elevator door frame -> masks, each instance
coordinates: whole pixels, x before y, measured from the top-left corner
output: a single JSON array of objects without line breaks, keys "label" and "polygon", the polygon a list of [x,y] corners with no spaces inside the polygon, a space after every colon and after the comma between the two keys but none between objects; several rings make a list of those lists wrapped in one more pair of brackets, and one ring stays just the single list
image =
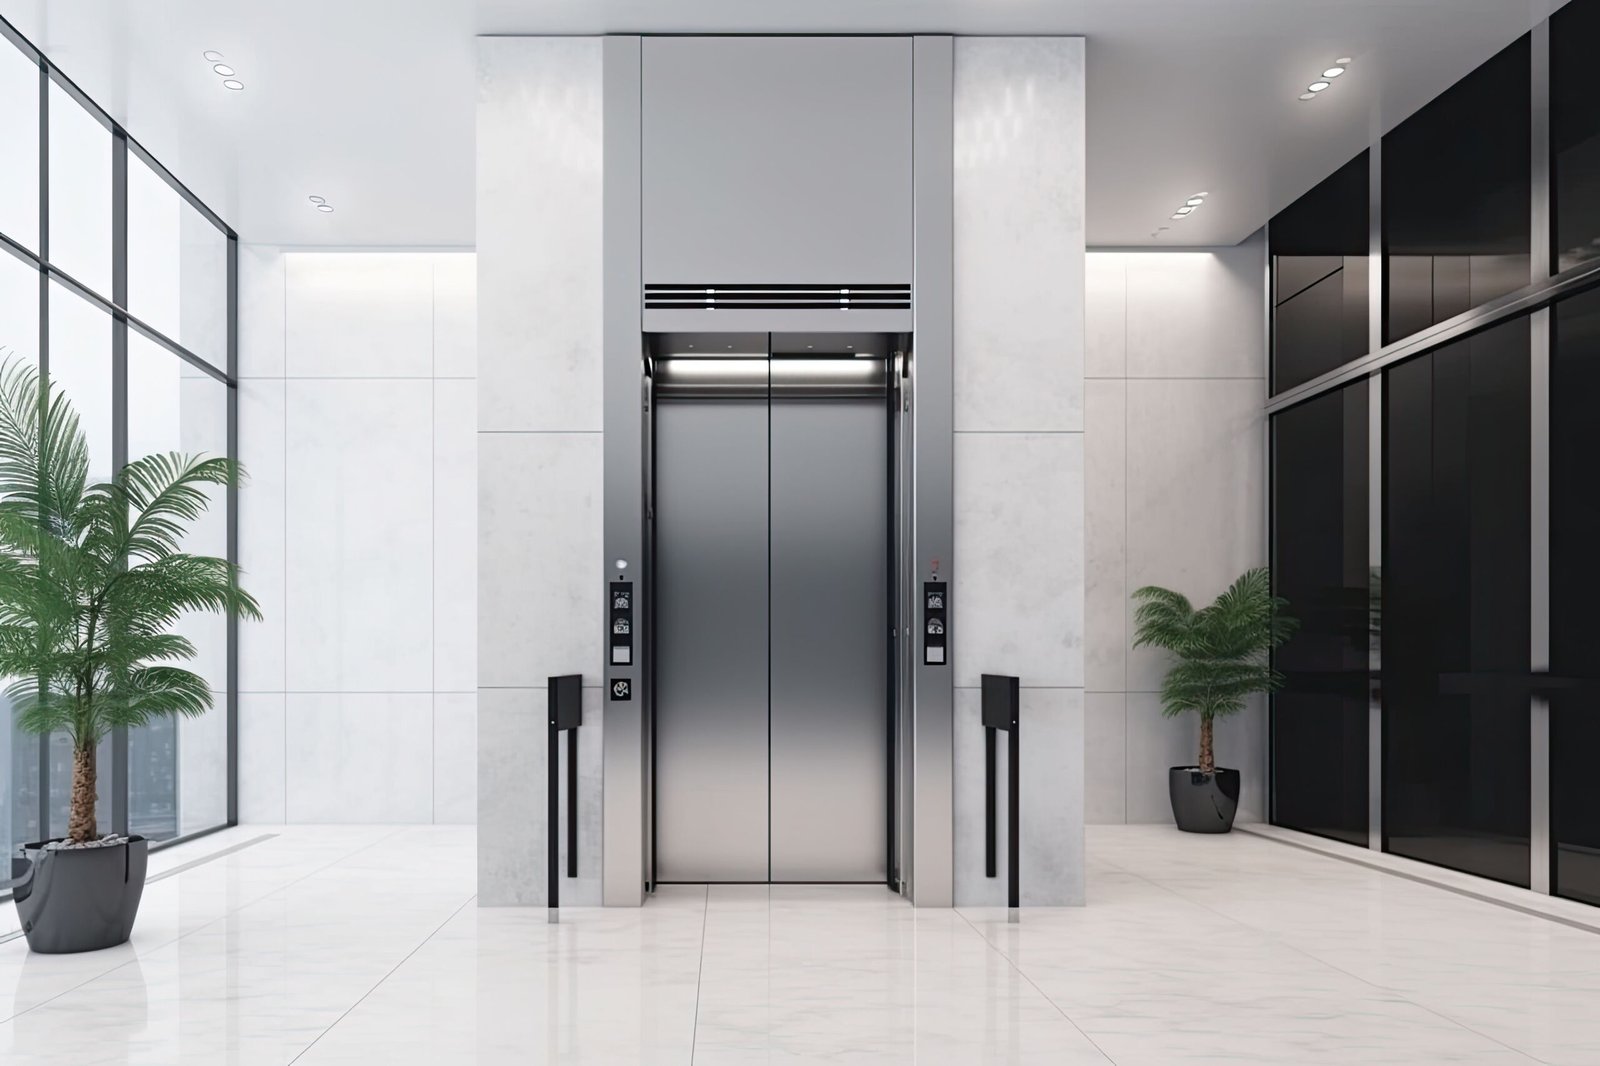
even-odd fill
[{"label": "elevator door frame", "polygon": [[[885,847],[883,880],[776,879],[772,876],[771,777],[768,773],[768,877],[759,881],[670,881],[658,879],[658,795],[660,776],[657,763],[658,629],[656,582],[658,571],[656,511],[658,445],[656,430],[657,405],[674,399],[664,398],[654,368],[660,364],[647,357],[642,458],[644,491],[644,580],[649,614],[645,661],[647,709],[644,733],[647,747],[644,799],[646,804],[645,885],[648,894],[659,884],[745,883],[750,884],[881,884],[902,895],[908,887],[904,875],[911,836],[909,737],[912,691],[907,674],[913,664],[911,634],[907,624],[912,604],[905,568],[910,557],[900,543],[911,534],[910,379],[907,356],[909,336],[881,335],[882,362],[886,370],[882,398],[885,439],[885,601],[884,686],[885,774],[882,800]],[[764,358],[770,362],[784,357],[774,351],[775,335],[765,334]],[[827,335],[786,335],[796,348],[802,341]],[[676,354],[682,357],[683,335],[673,335],[678,341]],[[766,403],[774,403],[769,373]],[[658,354],[665,346],[658,343],[669,335],[656,335]],[[772,697],[769,680],[767,699],[770,718]],[[767,742],[770,750],[773,740],[769,723]]]}]

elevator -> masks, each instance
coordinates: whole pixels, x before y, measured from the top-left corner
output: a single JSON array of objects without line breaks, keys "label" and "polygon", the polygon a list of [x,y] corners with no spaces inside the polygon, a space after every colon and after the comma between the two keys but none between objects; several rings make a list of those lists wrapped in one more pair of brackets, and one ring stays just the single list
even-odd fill
[{"label": "elevator", "polygon": [[894,863],[898,647],[896,638],[897,388],[892,334],[675,334],[654,337],[651,365],[648,601],[653,605],[651,822],[655,882],[891,882]]}]

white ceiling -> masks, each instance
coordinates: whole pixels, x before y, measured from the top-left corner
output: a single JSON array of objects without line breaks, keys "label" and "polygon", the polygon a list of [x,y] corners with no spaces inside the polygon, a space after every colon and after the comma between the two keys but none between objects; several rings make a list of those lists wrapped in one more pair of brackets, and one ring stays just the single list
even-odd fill
[{"label": "white ceiling", "polygon": [[[319,246],[467,246],[474,243],[474,42],[475,34],[645,32],[914,32],[1082,34],[1089,39],[1088,234],[1091,245],[1234,244],[1388,128],[1538,21],[1563,0],[537,0],[0,0],[2,13],[250,241]],[[1350,72],[1313,103],[1296,99],[1313,76],[1339,56],[1354,57]],[[229,93],[200,56],[207,48],[223,52],[247,89]],[[1205,207],[1179,224],[1168,217],[1184,198],[1200,189],[1212,193]],[[305,198],[324,195],[337,210],[318,214]]]}]

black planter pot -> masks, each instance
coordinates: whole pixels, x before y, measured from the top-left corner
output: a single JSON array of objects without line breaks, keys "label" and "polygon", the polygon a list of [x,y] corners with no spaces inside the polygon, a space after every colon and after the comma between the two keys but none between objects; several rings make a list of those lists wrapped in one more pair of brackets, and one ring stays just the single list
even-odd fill
[{"label": "black planter pot", "polygon": [[30,950],[41,953],[66,953],[96,950],[120,945],[130,938],[144,887],[148,855],[146,838],[133,835],[127,843],[103,847],[56,850],[44,850],[44,842],[23,844],[24,858],[13,861],[19,879],[14,885],[13,896]]},{"label": "black planter pot", "polygon": [[1175,821],[1180,830],[1199,833],[1225,833],[1231,830],[1237,808],[1241,781],[1240,773],[1237,769],[1216,768],[1212,774],[1203,773],[1196,767],[1171,767],[1169,771],[1169,793]]}]

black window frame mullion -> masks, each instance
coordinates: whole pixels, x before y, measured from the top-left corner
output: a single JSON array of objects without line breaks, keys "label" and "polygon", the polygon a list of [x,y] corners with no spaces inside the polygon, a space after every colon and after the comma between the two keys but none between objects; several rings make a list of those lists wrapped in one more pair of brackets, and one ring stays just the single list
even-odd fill
[{"label": "black window frame mullion", "polygon": [[[117,126],[112,127],[112,303],[116,309],[125,308],[128,303],[128,163],[127,138]],[[126,312],[112,310],[112,471],[119,476],[128,461],[128,324]],[[118,725],[112,731],[112,777],[111,796],[112,832],[125,836],[129,834],[129,731],[127,725]]]}]

